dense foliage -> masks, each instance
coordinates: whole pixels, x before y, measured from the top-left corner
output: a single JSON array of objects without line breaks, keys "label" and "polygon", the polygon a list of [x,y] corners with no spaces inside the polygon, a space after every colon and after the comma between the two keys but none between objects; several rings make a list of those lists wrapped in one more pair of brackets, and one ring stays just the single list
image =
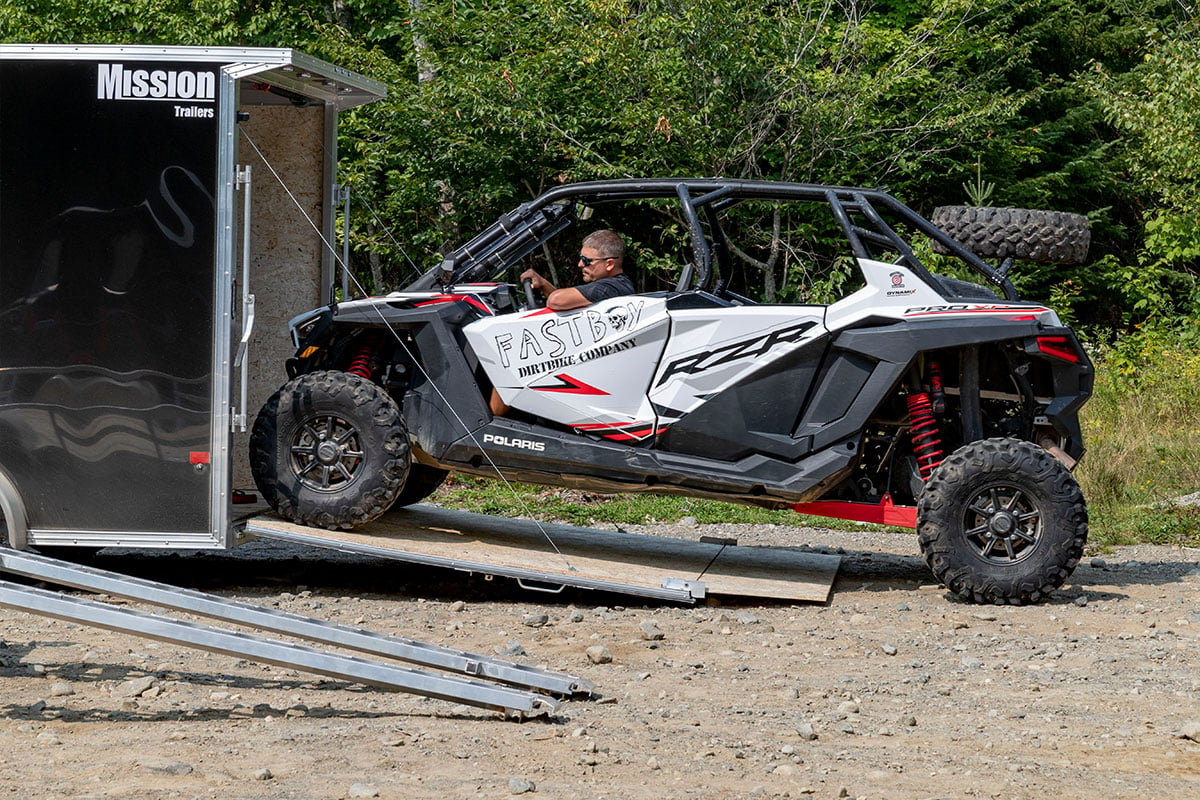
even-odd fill
[{"label": "dense foliage", "polygon": [[[626,176],[717,175],[886,187],[919,211],[960,203],[1049,208],[1087,214],[1094,230],[1089,264],[1076,267],[1019,265],[1013,277],[1024,296],[1050,301],[1093,345],[1100,368],[1097,399],[1086,409],[1096,454],[1083,462],[1080,479],[1104,515],[1192,485],[1196,431],[1178,420],[1195,418],[1200,365],[1193,356],[1200,302],[1200,42],[1191,4],[1177,0],[772,0],[755,4],[724,0],[120,0],[0,0],[0,41],[291,46],[384,81],[389,98],[342,115],[342,181],[355,192],[354,267],[371,290],[393,287],[506,209],[564,181]],[[739,289],[770,300],[822,296],[842,279],[835,268],[814,272],[794,256],[819,232],[784,222],[758,229],[759,255],[743,258]],[[678,267],[670,253],[684,251],[684,225],[661,213],[620,221],[641,255],[655,247],[668,255],[640,260],[644,287]]]},{"label": "dense foliage", "polygon": [[[1197,48],[1190,6],[1170,0],[1016,0],[1000,3],[971,0],[777,0],[757,5],[728,0],[410,0],[406,5],[370,0],[135,0],[65,0],[48,7],[34,0],[0,0],[0,39],[7,41],[291,45],[385,81],[389,99],[344,115],[344,181],[359,197],[354,262],[366,282],[392,287],[502,210],[563,181],[603,177],[713,174],[886,187],[922,212],[944,203],[983,202],[1076,211],[1093,219],[1092,263],[1078,268],[1024,266],[1016,276],[1028,296],[1053,300],[1066,316],[1104,332],[1121,331],[1150,318],[1189,316],[1196,311],[1195,263],[1200,256],[1196,177],[1200,164]],[[795,297],[801,282],[837,281],[837,276],[806,274],[786,241],[775,259],[746,259],[740,282],[749,292],[770,298]],[[628,220],[634,242],[679,243],[677,220]],[[792,240],[813,232],[784,227],[761,236]]]}]

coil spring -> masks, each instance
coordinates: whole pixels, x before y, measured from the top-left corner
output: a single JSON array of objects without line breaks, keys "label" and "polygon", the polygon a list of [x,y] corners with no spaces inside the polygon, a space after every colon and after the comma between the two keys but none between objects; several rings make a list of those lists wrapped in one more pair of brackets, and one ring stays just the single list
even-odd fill
[{"label": "coil spring", "polygon": [[927,480],[932,472],[942,461],[940,429],[934,415],[929,394],[922,392],[908,395],[907,400],[910,424],[910,433],[920,475],[923,480]]},{"label": "coil spring", "polygon": [[365,338],[357,354],[346,371],[369,381],[372,377],[371,362],[377,349],[378,337],[373,335]]}]

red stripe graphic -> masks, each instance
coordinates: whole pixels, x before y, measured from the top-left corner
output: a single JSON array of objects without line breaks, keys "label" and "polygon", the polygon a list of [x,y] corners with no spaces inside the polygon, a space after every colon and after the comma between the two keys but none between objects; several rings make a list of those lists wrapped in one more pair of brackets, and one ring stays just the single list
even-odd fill
[{"label": "red stripe graphic", "polygon": [[561,383],[556,384],[536,386],[531,386],[528,388],[539,391],[591,395],[608,395],[609,393],[578,380],[564,373],[553,377]]},{"label": "red stripe graphic", "polygon": [[652,422],[633,422],[629,423],[611,423],[583,424],[571,426],[578,430],[595,432],[605,438],[615,441],[642,440],[666,431],[669,426],[662,426],[656,427]]},{"label": "red stripe graphic", "polygon": [[649,424],[650,423],[634,422],[606,423],[594,423],[573,425],[573,427],[579,430],[600,430],[611,429],[618,430],[637,425]]},{"label": "red stripe graphic", "polygon": [[430,300],[415,303],[414,306],[419,307],[450,302],[460,301],[464,301],[477,308],[489,315],[494,315],[494,312],[485,304],[475,297],[470,295],[443,295]]},{"label": "red stripe graphic", "polygon": [[1012,314],[1016,312],[1024,312],[1012,318],[1018,320],[1035,320],[1038,314],[1043,313],[1049,309],[1042,307],[1032,309],[1008,307],[1000,308],[990,308],[956,309],[944,309],[904,314],[908,318],[971,314],[984,314],[995,315]]},{"label": "red stripe graphic", "polygon": [[637,430],[631,430],[612,433],[606,433],[600,434],[605,438],[616,441],[636,440],[640,440],[650,437],[654,432],[654,427]]}]

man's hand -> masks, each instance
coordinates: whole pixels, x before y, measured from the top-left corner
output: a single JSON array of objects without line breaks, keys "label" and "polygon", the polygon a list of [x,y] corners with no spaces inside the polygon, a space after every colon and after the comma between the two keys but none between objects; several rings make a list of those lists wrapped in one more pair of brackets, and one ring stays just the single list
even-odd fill
[{"label": "man's hand", "polygon": [[576,287],[557,289],[548,281],[533,269],[528,269],[521,273],[519,280],[522,285],[526,279],[530,279],[533,288],[541,292],[546,298],[546,307],[556,311],[560,311],[583,307],[591,304]]},{"label": "man's hand", "polygon": [[555,287],[535,270],[531,268],[524,271],[519,278],[519,283],[523,284],[527,279],[531,281],[532,288],[539,291],[544,295],[548,295],[555,290]]}]

